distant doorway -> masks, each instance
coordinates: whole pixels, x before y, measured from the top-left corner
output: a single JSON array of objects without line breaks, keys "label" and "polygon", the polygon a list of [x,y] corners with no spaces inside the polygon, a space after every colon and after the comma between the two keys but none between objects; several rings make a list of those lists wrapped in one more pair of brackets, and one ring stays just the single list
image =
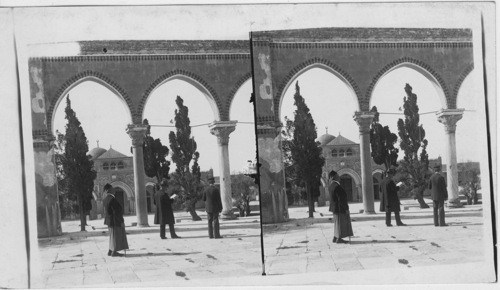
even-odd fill
[{"label": "distant doorway", "polygon": [[340,184],[345,191],[346,192],[348,201],[350,202],[354,201],[353,194],[353,187],[352,185],[353,181],[350,175],[345,174],[340,177]]}]

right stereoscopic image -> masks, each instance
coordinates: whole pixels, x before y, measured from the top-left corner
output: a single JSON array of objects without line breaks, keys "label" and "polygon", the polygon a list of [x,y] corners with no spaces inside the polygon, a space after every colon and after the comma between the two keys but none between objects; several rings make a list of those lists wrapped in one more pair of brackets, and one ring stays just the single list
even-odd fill
[{"label": "right stereoscopic image", "polygon": [[485,112],[485,93],[482,67],[480,34],[474,34],[471,28],[347,28],[329,27],[289,30],[257,31],[251,32],[251,41],[260,181],[265,273],[269,275],[329,272],[340,283],[371,283],[390,272],[402,279],[391,279],[383,283],[413,282],[420,283],[454,282],[459,283],[485,281],[493,276],[493,258],[486,117]]}]

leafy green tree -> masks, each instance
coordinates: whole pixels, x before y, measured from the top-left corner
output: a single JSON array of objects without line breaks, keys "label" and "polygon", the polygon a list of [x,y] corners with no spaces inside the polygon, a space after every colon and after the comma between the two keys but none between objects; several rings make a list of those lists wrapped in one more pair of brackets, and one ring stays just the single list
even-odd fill
[{"label": "leafy green tree", "polygon": [[400,138],[400,147],[404,153],[404,157],[398,169],[401,179],[404,183],[406,188],[411,192],[414,198],[418,200],[421,208],[429,208],[423,199],[423,193],[428,183],[429,176],[428,172],[429,160],[427,150],[428,142],[425,138],[425,131],[419,121],[419,108],[417,104],[417,95],[412,92],[412,87],[406,83],[405,89],[406,95],[403,106],[405,118],[398,120],[398,134]]},{"label": "leafy green tree", "polygon": [[320,193],[315,187],[319,187],[322,170],[325,161],[322,155],[322,150],[316,141],[317,134],[316,126],[304,99],[300,93],[300,88],[297,81],[296,86],[296,91],[294,97],[296,109],[294,113],[293,130],[293,138],[289,144],[293,169],[297,177],[300,176],[305,188],[307,195],[309,210],[309,217],[313,217],[314,207],[314,193]]},{"label": "leafy green tree", "polygon": [[[183,205],[187,212],[191,214],[193,221],[198,221],[202,219],[197,215],[195,208],[195,204],[201,197],[202,184],[200,180],[201,176],[200,169],[198,162],[200,154],[196,151],[197,145],[191,134],[190,120],[188,114],[188,107],[184,106],[182,97],[177,95],[176,102],[178,109],[175,110],[175,122],[176,132],[171,131],[169,134],[170,147],[172,152],[171,160],[175,163],[177,168],[171,176],[171,180],[172,190],[178,194]],[[191,161],[193,166],[190,167]]]},{"label": "leafy green tree", "polygon": [[91,201],[93,197],[92,193],[96,176],[96,172],[93,168],[93,162],[90,155],[88,155],[88,142],[83,129],[75,113],[71,107],[71,102],[68,95],[66,102],[67,104],[65,111],[67,122],[66,126],[65,139],[64,157],[61,162],[67,184],[67,192],[72,198],[77,197],[80,220],[81,231],[85,231],[86,221],[86,214],[92,209]]},{"label": "leafy green tree", "polygon": [[144,118],[143,124],[147,126],[147,130],[146,135],[143,146],[144,166],[146,176],[152,178],[156,178],[158,185],[163,178],[169,179],[170,162],[166,159],[169,153],[169,150],[167,146],[163,145],[160,139],[154,139],[151,135],[150,126],[148,120]]},{"label": "leafy green tree", "polygon": [[375,113],[372,123],[370,131],[371,155],[375,163],[379,165],[384,165],[387,171],[391,166],[397,166],[398,150],[394,145],[397,141],[397,135],[391,132],[388,126],[383,126],[379,121],[379,114],[375,105],[370,111]]}]

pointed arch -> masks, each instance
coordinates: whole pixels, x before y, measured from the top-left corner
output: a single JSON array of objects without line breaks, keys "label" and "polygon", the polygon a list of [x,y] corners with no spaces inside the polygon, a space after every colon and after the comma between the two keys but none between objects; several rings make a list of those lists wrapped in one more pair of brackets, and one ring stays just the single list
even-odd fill
[{"label": "pointed arch", "polygon": [[375,87],[380,80],[386,75],[392,71],[398,68],[403,67],[407,67],[412,69],[420,73],[430,81],[434,86],[440,99],[441,104],[443,108],[449,108],[451,101],[451,95],[448,88],[446,84],[442,78],[431,66],[424,62],[420,60],[408,57],[404,57],[395,60],[384,66],[375,76],[372,80],[366,92],[365,97],[366,104],[369,105],[363,110],[369,111],[371,105],[372,95]]},{"label": "pointed arch", "polygon": [[458,94],[461,87],[464,81],[470,74],[473,70],[474,69],[474,65],[473,63],[468,65],[460,75],[458,80],[453,89],[453,94],[451,100],[450,108],[457,108],[457,104]]},{"label": "pointed arch", "polygon": [[50,102],[49,110],[47,112],[47,120],[50,120],[48,127],[48,131],[51,132],[54,127],[54,112],[64,98],[73,88],[82,83],[88,81],[92,81],[105,87],[115,94],[125,106],[129,114],[129,119],[132,123],[135,113],[133,103],[130,97],[118,84],[102,73],[89,70],[73,76],[66,80],[60,88],[55,92],[55,101]]},{"label": "pointed arch", "polygon": [[357,172],[350,168],[343,168],[339,170],[338,169],[337,173],[340,177],[341,176],[345,174],[348,175],[354,180],[357,187],[360,186],[361,186],[361,177]]},{"label": "pointed arch", "polygon": [[183,70],[177,69],[160,76],[149,85],[147,90],[146,90],[141,98],[138,108],[138,114],[140,117],[139,122],[142,122],[144,115],[144,109],[148,99],[154,90],[155,90],[163,84],[169,81],[177,79],[184,81],[194,86],[204,94],[208,101],[211,107],[214,114],[214,118],[216,121],[220,121],[222,117],[227,117],[225,116],[221,116],[223,109],[222,103],[219,98],[216,92],[204,79],[197,75],[191,72]]},{"label": "pointed arch", "polygon": [[291,70],[283,79],[279,85],[277,92],[274,98],[274,105],[275,115],[278,121],[280,118],[280,113],[282,101],[285,93],[293,82],[293,81],[306,72],[314,68],[319,68],[328,71],[340,79],[348,87],[351,92],[351,96],[355,99],[358,111],[360,107],[361,94],[358,86],[350,75],[337,65],[325,59],[315,57],[300,64]]},{"label": "pointed arch", "polygon": [[[230,120],[231,114],[231,107],[235,96],[238,91],[246,82],[250,80],[252,76],[252,72],[248,72],[248,73],[238,80],[238,81],[232,89],[228,95],[224,108],[224,111],[222,115],[227,116],[227,118],[226,119],[220,118],[223,120]],[[251,95],[247,97],[250,99]]]},{"label": "pointed arch", "polygon": [[111,183],[110,184],[114,187],[120,187],[126,194],[128,199],[130,200],[134,200],[134,192],[132,188],[127,184],[122,181],[115,181]]}]

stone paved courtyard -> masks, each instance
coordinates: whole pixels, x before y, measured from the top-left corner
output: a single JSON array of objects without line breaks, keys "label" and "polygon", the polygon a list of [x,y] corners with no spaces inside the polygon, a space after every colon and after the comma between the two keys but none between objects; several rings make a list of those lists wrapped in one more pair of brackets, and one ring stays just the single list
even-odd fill
[{"label": "stone paved courtyard", "polygon": [[[433,227],[432,208],[421,210],[413,200],[403,200],[402,218],[408,227],[385,227],[384,214],[369,215],[359,214],[362,204],[356,203],[350,204],[352,223],[355,235],[347,245],[332,244],[333,226],[327,207],[318,207],[314,219],[302,218],[308,215],[305,207],[289,209],[291,220],[285,224],[263,225],[267,276],[261,276],[260,224],[258,215],[221,222],[221,232],[225,238],[220,240],[207,239],[206,215],[199,212],[204,221],[193,223],[187,213],[176,213],[176,218],[181,220],[175,227],[182,240],[159,240],[159,226],[152,225],[153,215],[149,216],[150,228],[127,227],[130,250],[125,257],[107,257],[108,233],[101,220],[89,221],[90,226],[88,232],[80,233],[77,221],[63,223],[64,236],[39,240],[39,249],[41,264],[40,277],[34,280],[32,286],[36,288],[103,287],[215,286],[254,285],[348,284],[439,283],[467,283],[491,281],[493,267],[485,264],[488,240],[483,233],[483,205],[476,205],[446,210],[448,227]],[[125,218],[127,226],[136,220],[134,215]]]},{"label": "stone paved courtyard", "polygon": [[250,216],[228,221],[221,221],[221,233],[224,239],[208,239],[206,216],[205,212],[198,212],[204,221],[192,222],[188,213],[175,213],[176,219],[182,220],[176,224],[176,232],[183,239],[171,240],[167,230],[167,240],[159,239],[159,225],[153,225],[154,215],[149,215],[150,228],[137,228],[129,225],[136,220],[135,216],[125,216],[127,236],[130,248],[125,257],[107,257],[109,236],[102,219],[89,221],[87,231],[83,233],[79,232],[79,221],[63,222],[64,236],[53,238],[39,239],[39,247],[42,275],[33,283],[33,287],[56,288],[79,287],[107,287],[112,286],[125,287],[135,283],[147,282],[157,286],[178,284],[182,285],[185,281],[223,277],[255,276],[261,274],[260,219],[258,213]]},{"label": "stone paved courtyard", "polygon": [[[422,267],[443,266],[456,264],[479,263],[485,261],[485,251],[483,235],[483,212],[482,205],[473,205],[455,209],[446,209],[446,221],[449,227],[434,227],[432,207],[427,209],[420,209],[414,200],[404,200],[401,215],[406,227],[396,227],[393,215],[392,227],[385,227],[385,214],[377,211],[377,215],[364,215],[358,211],[363,208],[361,203],[350,204],[351,217],[354,235],[350,244],[332,244],[333,232],[332,215],[326,206],[316,208],[315,219],[307,219],[307,207],[289,208],[290,221],[282,224],[264,225],[264,235],[266,270],[267,275],[295,274],[321,272],[354,271],[390,268],[399,270]],[[378,209],[379,205],[377,201],[374,208]],[[431,200],[426,200],[428,204],[432,205]]]}]

